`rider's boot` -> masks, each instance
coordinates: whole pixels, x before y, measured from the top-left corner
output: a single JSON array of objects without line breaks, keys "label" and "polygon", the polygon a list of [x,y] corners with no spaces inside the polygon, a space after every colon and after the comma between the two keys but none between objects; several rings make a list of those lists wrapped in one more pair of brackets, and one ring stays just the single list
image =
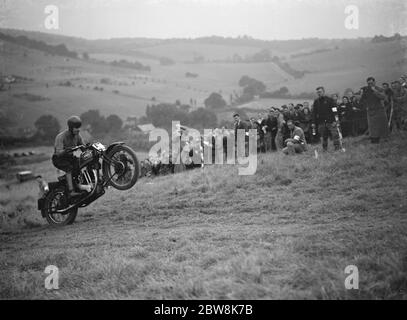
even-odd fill
[{"label": "rider's boot", "polygon": [[66,175],[67,181],[69,192],[70,197],[74,197],[82,195],[81,194],[75,191],[74,187],[73,182],[72,172],[68,172]]},{"label": "rider's boot", "polygon": [[84,191],[88,193],[90,193],[92,191],[92,187],[89,185],[84,185],[78,184],[77,186],[78,190]]}]

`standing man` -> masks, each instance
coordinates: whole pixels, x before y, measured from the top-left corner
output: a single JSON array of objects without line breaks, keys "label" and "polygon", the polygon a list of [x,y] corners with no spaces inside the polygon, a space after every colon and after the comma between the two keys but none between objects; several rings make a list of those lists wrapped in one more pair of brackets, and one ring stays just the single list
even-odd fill
[{"label": "standing man", "polygon": [[[238,149],[237,143],[238,131],[240,129],[244,129],[245,131],[245,133],[247,133],[249,129],[249,124],[248,124],[240,119],[240,115],[237,113],[233,115],[235,123],[234,122],[235,140],[236,153]],[[247,134],[245,134],[245,140],[244,138],[245,143],[245,147],[242,149],[244,150],[248,149],[248,138],[249,138]],[[240,155],[238,156],[242,156],[244,155]]]},{"label": "standing man", "polygon": [[312,127],[315,129],[317,126],[319,135],[323,138],[322,146],[324,151],[328,151],[328,140],[330,134],[335,148],[335,150],[340,150],[341,146],[340,140],[339,133],[335,117],[337,116],[336,101],[329,97],[325,95],[325,89],[321,86],[316,89],[318,97],[313,104],[313,120]]},{"label": "standing man", "polygon": [[361,88],[359,96],[360,96],[360,103],[367,108],[367,114],[368,126],[371,142],[372,143],[379,143],[381,138],[387,137],[389,133],[388,125],[388,121],[384,104],[384,100],[386,99],[386,95],[382,89],[376,85],[375,79],[373,77],[369,77],[366,81],[367,81],[367,86]]},{"label": "standing man", "polygon": [[332,94],[332,99],[334,100],[335,104],[335,106],[338,106],[339,104],[339,94],[335,93],[336,94]]},{"label": "standing man", "polygon": [[382,88],[386,96],[386,98],[384,102],[385,109],[386,111],[386,115],[388,119],[390,118],[392,101],[393,92],[388,83],[384,82],[386,83],[382,83]]},{"label": "standing man", "polygon": [[262,112],[258,114],[258,121],[257,119],[258,127],[259,144],[259,148],[260,152],[265,153],[266,151],[265,139],[266,127],[265,129],[266,124],[266,120],[264,117],[264,113]]},{"label": "standing man", "polygon": [[279,147],[284,147],[284,141],[289,138],[289,130],[287,125],[287,121],[291,119],[292,121],[292,116],[290,112],[288,107],[285,105],[282,106],[282,111],[279,116],[278,119],[280,135],[279,143]]},{"label": "standing man", "polygon": [[277,149],[275,139],[277,134],[278,126],[277,118],[276,117],[274,108],[270,108],[269,110],[269,114],[267,118],[265,123],[266,125],[266,151],[276,151]]},{"label": "standing man", "polygon": [[245,129],[247,132],[249,128],[249,124],[241,120],[240,115],[237,113],[233,115],[234,119],[235,139],[237,139],[237,130],[240,129]]},{"label": "standing man", "polygon": [[311,137],[312,137],[311,129],[312,115],[310,111],[309,107],[304,107],[303,111],[301,114],[300,125],[301,129],[303,129],[307,142],[311,143],[312,141]]},{"label": "standing man", "polygon": [[292,119],[294,122],[294,123],[298,122],[298,123],[300,122],[303,108],[303,106],[302,104],[298,104],[294,107],[294,111],[293,114]]},{"label": "standing man", "polygon": [[404,75],[400,77],[400,82],[402,87],[406,89],[407,89],[407,75]]},{"label": "standing man", "polygon": [[390,99],[390,98],[392,95],[392,90],[389,85],[390,84],[385,82],[383,83],[382,84],[382,88],[388,99],[389,101]]},{"label": "standing man", "polygon": [[293,119],[294,117],[295,108],[293,103],[289,103],[288,106],[288,117],[289,119]]},{"label": "standing man", "polygon": [[403,129],[407,126],[407,89],[401,86],[401,82],[396,80],[392,82],[391,86],[393,91],[393,101],[394,103],[393,108],[394,108],[393,112],[393,116],[394,122],[398,130]]}]

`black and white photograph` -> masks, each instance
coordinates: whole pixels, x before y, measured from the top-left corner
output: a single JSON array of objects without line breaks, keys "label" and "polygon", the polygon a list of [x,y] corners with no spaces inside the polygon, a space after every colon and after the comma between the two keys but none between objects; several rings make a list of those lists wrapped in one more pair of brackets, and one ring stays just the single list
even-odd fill
[{"label": "black and white photograph", "polygon": [[116,300],[150,301],[145,319],[239,316],[259,318],[255,302],[282,300],[407,300],[407,1],[399,0],[0,0],[0,300]]}]

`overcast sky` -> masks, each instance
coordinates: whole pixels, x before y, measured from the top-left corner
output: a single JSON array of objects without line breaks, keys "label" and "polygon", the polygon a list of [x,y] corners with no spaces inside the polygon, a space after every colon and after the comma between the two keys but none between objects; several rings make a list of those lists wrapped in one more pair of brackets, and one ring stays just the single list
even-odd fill
[{"label": "overcast sky", "polygon": [[[407,36],[407,0],[234,0],[0,0],[0,27],[13,28],[49,32],[92,39],[122,37],[179,38],[193,38],[214,35],[235,37],[241,35],[247,35],[261,39],[292,39],[316,37],[323,38],[349,38],[371,36],[378,34],[390,35],[398,31]],[[46,16],[44,8],[51,4],[59,7],[59,30],[46,30],[44,23]],[[349,5],[356,5],[359,10],[359,30],[349,30],[345,26],[345,8]]]}]

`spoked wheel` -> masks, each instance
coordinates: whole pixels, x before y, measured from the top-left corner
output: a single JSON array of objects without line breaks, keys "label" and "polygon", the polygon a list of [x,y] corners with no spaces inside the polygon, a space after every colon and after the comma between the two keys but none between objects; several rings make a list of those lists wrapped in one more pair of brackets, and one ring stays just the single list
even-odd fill
[{"label": "spoked wheel", "polygon": [[58,188],[50,192],[50,193],[47,197],[44,205],[45,211],[45,216],[47,221],[50,225],[57,226],[64,226],[72,224],[75,220],[78,212],[78,208],[70,210],[70,211],[64,214],[58,213],[55,211],[64,209],[68,206],[68,202],[66,197],[64,188]]},{"label": "spoked wheel", "polygon": [[124,145],[115,146],[108,156],[110,163],[105,160],[103,170],[104,168],[104,174],[106,179],[110,180],[109,184],[115,188],[119,190],[127,190],[133,187],[137,181],[139,177],[139,163],[137,157],[135,153],[130,147]]}]

